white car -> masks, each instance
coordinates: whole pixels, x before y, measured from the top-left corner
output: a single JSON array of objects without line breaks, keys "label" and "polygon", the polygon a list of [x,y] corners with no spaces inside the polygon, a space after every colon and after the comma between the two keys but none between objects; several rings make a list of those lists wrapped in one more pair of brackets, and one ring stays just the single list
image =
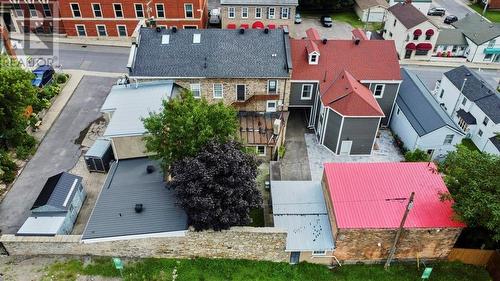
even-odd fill
[{"label": "white car", "polygon": [[209,22],[210,25],[219,25],[221,23],[220,14],[220,10],[216,8],[217,9],[213,9],[210,11]]}]

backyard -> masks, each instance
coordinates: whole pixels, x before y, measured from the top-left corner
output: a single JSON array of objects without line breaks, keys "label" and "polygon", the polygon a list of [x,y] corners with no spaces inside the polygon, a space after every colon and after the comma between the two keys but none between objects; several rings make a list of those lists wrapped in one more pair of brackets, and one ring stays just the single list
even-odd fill
[{"label": "backyard", "polygon": [[[342,22],[346,23],[350,25],[354,28],[364,28],[365,24],[361,21],[356,13],[352,9],[347,11],[341,11],[329,13],[325,13],[325,15],[330,15],[334,21]],[[314,17],[319,19],[323,14],[315,12],[302,12],[301,15],[308,18]],[[382,23],[369,23],[367,26],[367,30],[377,30],[382,28]]]},{"label": "backyard", "polygon": [[[493,22],[500,23],[500,11],[493,11],[487,10],[484,16]],[[478,3],[474,3],[469,6],[481,15],[483,12],[484,7],[482,4]]]}]

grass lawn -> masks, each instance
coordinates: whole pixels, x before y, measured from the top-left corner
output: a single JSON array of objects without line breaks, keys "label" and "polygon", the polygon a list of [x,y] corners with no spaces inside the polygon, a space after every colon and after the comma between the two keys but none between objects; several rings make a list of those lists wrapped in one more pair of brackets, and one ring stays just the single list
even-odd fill
[{"label": "grass lawn", "polygon": [[[131,261],[125,263],[123,274],[124,280],[172,280],[175,271],[177,281],[210,281],[221,280],[244,281],[256,280],[271,281],[314,280],[329,281],[365,281],[399,281],[420,280],[423,268],[417,269],[415,264],[393,264],[388,271],[383,270],[383,265],[347,265],[331,270],[325,266],[303,263],[293,266],[286,263],[278,263],[258,261],[213,259],[194,259],[190,260],[182,259],[178,260],[172,259],[144,259],[135,262]],[[53,264],[46,269],[44,280],[73,281],[80,275],[92,276],[119,277],[119,272],[114,268],[110,258],[95,258],[92,263],[86,266],[79,260],[71,260],[67,262]],[[433,264],[433,270],[430,280],[441,281],[461,281],[472,280],[477,281],[490,280],[488,274],[484,268],[450,262]]]},{"label": "grass lawn", "polygon": [[[333,21],[343,22],[348,24],[355,28],[364,28],[364,24],[353,10],[349,11],[344,11],[340,12],[326,13],[332,17]],[[316,18],[318,21],[322,15],[325,15],[325,13],[304,11],[299,13],[304,17],[311,18]],[[368,23],[367,26],[367,30],[377,30],[382,28],[383,23]]]},{"label": "grass lawn", "polygon": [[474,143],[470,138],[466,138],[462,139],[462,140],[461,144],[468,148],[469,150],[473,150],[480,151]]},{"label": "grass lawn", "polygon": [[[500,11],[493,11],[487,10],[485,14],[485,17],[489,19],[489,20],[493,22],[500,23]],[[480,14],[482,14],[484,7],[484,6],[478,3],[474,3],[476,4],[471,4],[470,7]]]}]

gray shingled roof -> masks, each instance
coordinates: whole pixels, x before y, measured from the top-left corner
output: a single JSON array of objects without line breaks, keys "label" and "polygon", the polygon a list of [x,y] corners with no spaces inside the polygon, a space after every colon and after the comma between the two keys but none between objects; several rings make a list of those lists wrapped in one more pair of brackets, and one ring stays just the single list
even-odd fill
[{"label": "gray shingled roof", "polygon": [[460,109],[456,112],[458,117],[459,117],[467,123],[465,124],[472,125],[476,125],[477,123],[477,122],[476,118],[469,112],[464,111],[466,110]]},{"label": "gray shingled roof", "polygon": [[77,190],[78,185],[82,182],[82,177],[65,172],[62,172],[49,178],[48,178],[42,190],[33,205],[31,209],[34,212],[40,211],[41,212],[63,212],[67,211],[70,204],[67,202],[71,202],[73,197]]},{"label": "gray shingled roof", "polygon": [[497,149],[500,153],[500,137],[495,135],[488,139],[492,142],[492,143]]},{"label": "gray shingled roof", "polygon": [[462,91],[464,95],[468,99],[476,104],[495,124],[500,123],[500,94],[489,84],[476,71],[472,70],[465,66],[461,66],[444,73],[444,74],[457,89],[461,89],[465,78],[467,79]]},{"label": "gray shingled roof", "polygon": [[[185,77],[239,78],[273,78],[289,77],[288,68],[291,68],[291,62],[287,63],[285,35],[282,29],[269,30],[267,34],[262,30],[253,29],[245,30],[244,34],[240,34],[240,30],[216,29],[178,29],[175,33],[170,29],[163,29],[159,32],[149,28],[140,28],[140,40],[136,55],[134,64],[130,72],[131,76],[142,77],[166,77],[170,78]],[[201,34],[200,43],[193,43],[193,34]],[[162,44],[162,36],[169,36],[168,44]]]},{"label": "gray shingled roof", "polygon": [[425,135],[442,127],[447,126],[458,132],[462,132],[445,112],[434,99],[431,94],[420,79],[414,74],[402,67],[401,72],[403,79],[396,102],[398,106],[403,112],[406,117],[419,136]]},{"label": "gray shingled roof", "polygon": [[298,0],[220,0],[220,4],[223,5],[268,5],[273,6],[286,5],[290,5],[297,6],[298,4]]},{"label": "gray shingled roof", "polygon": [[485,20],[481,16],[471,13],[469,13],[463,18],[456,22],[451,24],[456,28],[462,30],[465,36],[475,43],[475,44],[480,45],[490,40],[500,36],[500,24],[496,23],[492,23]]},{"label": "gray shingled roof", "polygon": [[436,45],[455,45],[459,46],[462,45],[466,46],[467,42],[464,35],[461,30],[457,29],[442,29],[439,33],[438,38],[436,42]]},{"label": "gray shingled roof", "polygon": [[[188,229],[187,216],[181,207],[176,204],[176,198],[174,191],[166,188],[160,166],[157,161],[146,158],[137,158],[128,160],[122,160],[113,163],[82,237],[83,240],[89,239],[158,233],[178,231],[184,231]],[[139,213],[135,212],[135,204],[143,204],[143,211]],[[156,168],[153,173],[149,174],[145,171],[148,165],[152,165]]]},{"label": "gray shingled roof", "polygon": [[388,8],[388,11],[392,13],[408,30],[428,20],[426,16],[415,7],[413,5],[404,3],[398,3]]}]

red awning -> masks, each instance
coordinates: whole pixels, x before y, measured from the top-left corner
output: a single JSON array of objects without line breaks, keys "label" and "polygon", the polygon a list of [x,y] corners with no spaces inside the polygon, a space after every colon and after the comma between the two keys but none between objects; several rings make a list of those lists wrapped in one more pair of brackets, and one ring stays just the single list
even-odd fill
[{"label": "red awning", "polygon": [[240,28],[247,29],[249,28],[249,24],[242,24],[241,23]]},{"label": "red awning", "polygon": [[432,44],[428,43],[419,43],[418,45],[417,43],[416,49],[419,50],[431,50],[432,48]]},{"label": "red awning", "polygon": [[227,27],[229,29],[236,29],[236,24],[228,24]]},{"label": "red awning", "polygon": [[418,29],[414,30],[413,34],[416,36],[418,36],[422,35],[422,30],[421,29]]},{"label": "red awning", "polygon": [[263,23],[261,21],[257,21],[252,24],[252,29],[263,29],[265,27]]},{"label": "red awning", "polygon": [[269,24],[268,27],[270,29],[275,29],[276,27],[276,25],[274,24]]},{"label": "red awning", "polygon": [[434,30],[432,29],[428,29],[425,34],[428,36],[430,36],[434,35]]},{"label": "red awning", "polygon": [[416,45],[413,43],[408,43],[405,48],[405,49],[410,50],[416,50]]}]

